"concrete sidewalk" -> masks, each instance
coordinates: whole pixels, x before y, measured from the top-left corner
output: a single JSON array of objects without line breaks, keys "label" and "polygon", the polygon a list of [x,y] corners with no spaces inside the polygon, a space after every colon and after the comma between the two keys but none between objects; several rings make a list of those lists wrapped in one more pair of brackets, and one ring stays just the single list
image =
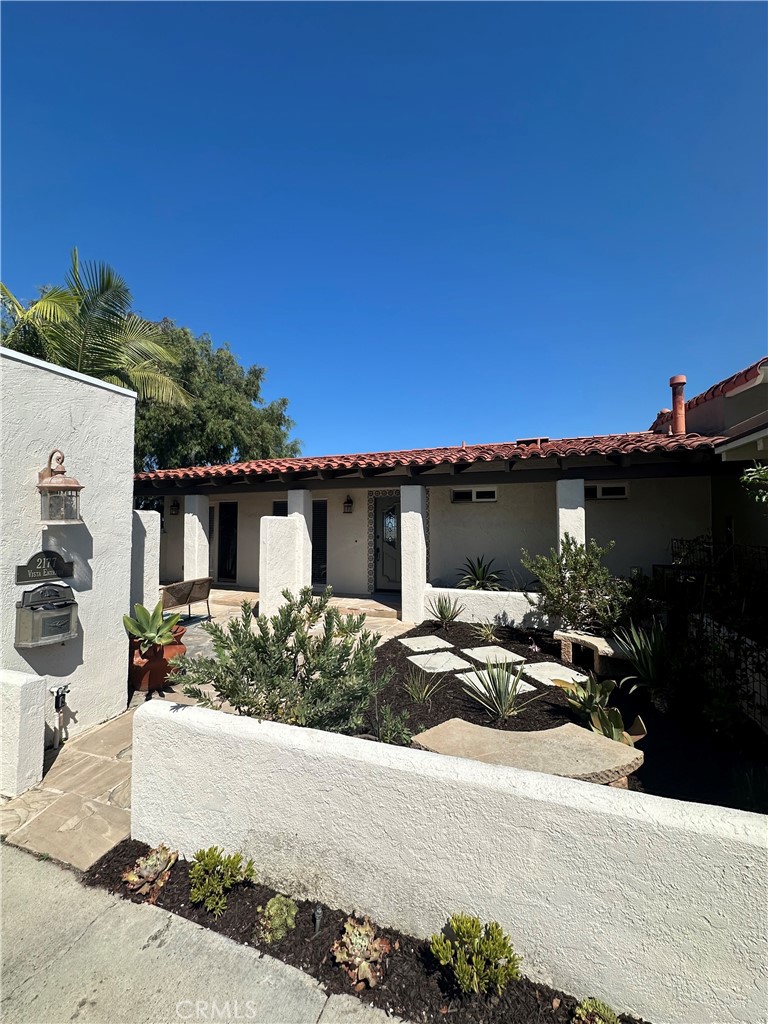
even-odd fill
[{"label": "concrete sidewalk", "polygon": [[303,972],[156,907],[133,904],[103,891],[84,887],[73,872],[3,844],[0,854],[0,875],[2,886],[2,999],[0,1017],[9,1024],[177,1024],[181,1021],[249,1021],[253,1024],[380,1024],[392,1020],[383,1011],[366,1006],[352,996],[327,996],[319,983]]}]

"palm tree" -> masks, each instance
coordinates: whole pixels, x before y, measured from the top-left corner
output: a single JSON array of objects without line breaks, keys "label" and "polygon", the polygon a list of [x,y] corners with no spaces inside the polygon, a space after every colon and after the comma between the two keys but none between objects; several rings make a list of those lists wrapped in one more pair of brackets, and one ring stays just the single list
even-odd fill
[{"label": "palm tree", "polygon": [[177,363],[176,357],[165,347],[159,326],[131,312],[132,297],[125,280],[105,263],[80,263],[77,249],[73,249],[65,286],[48,289],[26,308],[5,285],[0,285],[0,293],[9,324],[4,341],[7,346],[39,356],[47,361],[119,386],[135,390],[141,398],[169,405],[187,405],[190,397],[187,391],[170,376],[169,372]]}]

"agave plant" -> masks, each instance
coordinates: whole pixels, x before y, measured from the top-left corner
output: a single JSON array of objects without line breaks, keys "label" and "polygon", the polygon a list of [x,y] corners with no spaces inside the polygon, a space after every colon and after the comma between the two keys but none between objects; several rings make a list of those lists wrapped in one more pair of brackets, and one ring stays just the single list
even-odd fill
[{"label": "agave plant", "polygon": [[431,705],[431,700],[444,686],[447,681],[445,675],[434,676],[415,666],[411,666],[401,686],[413,703],[425,705]]},{"label": "agave plant", "polygon": [[638,716],[630,727],[626,730],[620,711],[616,708],[599,707],[591,714],[590,721],[592,730],[603,735],[612,740],[633,746],[647,735],[647,730],[642,719]]},{"label": "agave plant", "polygon": [[655,618],[648,630],[631,623],[628,628],[620,628],[615,631],[612,645],[618,654],[628,660],[637,674],[638,682],[633,689],[640,685],[645,685],[655,690],[663,683],[666,658],[666,646],[664,629]]},{"label": "agave plant", "polygon": [[463,606],[455,599],[451,599],[448,594],[440,594],[428,602],[427,609],[434,619],[439,622],[443,628],[449,628],[457,620],[464,610]]},{"label": "agave plant", "polygon": [[172,614],[167,619],[163,617],[162,601],[158,603],[151,613],[146,607],[140,604],[135,605],[135,619],[125,614],[123,620],[126,631],[138,639],[140,649],[143,655],[153,646],[165,646],[174,641],[173,630],[180,620],[180,614]]},{"label": "agave plant", "polygon": [[556,679],[552,681],[564,690],[568,704],[579,716],[588,720],[594,712],[600,708],[606,708],[610,697],[617,686],[616,681],[611,679],[599,680],[594,673],[590,673],[586,681],[581,683],[574,680]]},{"label": "agave plant", "polygon": [[483,669],[477,670],[469,676],[463,692],[486,710],[491,719],[503,723],[516,716],[526,707],[542,695],[538,694],[520,704],[520,698],[522,675],[525,663],[521,663],[516,671],[508,663],[488,661]]},{"label": "agave plant", "polygon": [[492,570],[494,558],[486,562],[483,554],[475,559],[467,558],[462,568],[456,571],[461,574],[457,587],[464,589],[490,591],[499,591],[504,589],[502,578],[505,572]]},{"label": "agave plant", "polygon": [[500,638],[497,633],[497,624],[491,620],[488,620],[472,625],[472,635],[478,640],[487,643],[498,643]]}]

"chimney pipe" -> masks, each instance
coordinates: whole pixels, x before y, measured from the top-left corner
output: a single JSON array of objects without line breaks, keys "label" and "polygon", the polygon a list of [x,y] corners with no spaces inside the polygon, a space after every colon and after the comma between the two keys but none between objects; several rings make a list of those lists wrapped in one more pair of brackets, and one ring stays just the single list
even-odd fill
[{"label": "chimney pipe", "polygon": [[672,390],[672,435],[686,434],[686,422],[684,389],[686,382],[686,375],[677,375],[670,378],[669,384]]}]

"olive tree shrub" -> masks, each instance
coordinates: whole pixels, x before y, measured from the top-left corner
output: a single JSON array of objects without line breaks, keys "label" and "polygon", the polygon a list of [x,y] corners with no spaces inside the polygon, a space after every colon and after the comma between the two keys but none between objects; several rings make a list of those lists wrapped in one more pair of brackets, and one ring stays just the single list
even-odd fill
[{"label": "olive tree shrub", "polygon": [[603,549],[593,539],[585,546],[566,533],[559,553],[552,549],[548,555],[531,556],[523,549],[521,564],[538,579],[540,591],[537,599],[528,599],[541,615],[559,619],[563,629],[585,632],[602,632],[611,630],[616,626],[629,599],[630,591],[629,581],[614,577],[602,562],[603,557],[614,547],[613,541]]},{"label": "olive tree shrub", "polygon": [[330,605],[331,587],[317,597],[306,587],[296,596],[284,591],[286,602],[274,616],[254,618],[252,605],[243,601],[240,616],[223,626],[212,622],[201,626],[213,640],[214,658],[182,656],[173,662],[185,675],[184,692],[204,707],[221,708],[225,702],[242,715],[335,732],[352,733],[360,729],[370,700],[388,680],[373,675],[375,651],[379,636],[364,629],[365,616],[342,615]]}]

